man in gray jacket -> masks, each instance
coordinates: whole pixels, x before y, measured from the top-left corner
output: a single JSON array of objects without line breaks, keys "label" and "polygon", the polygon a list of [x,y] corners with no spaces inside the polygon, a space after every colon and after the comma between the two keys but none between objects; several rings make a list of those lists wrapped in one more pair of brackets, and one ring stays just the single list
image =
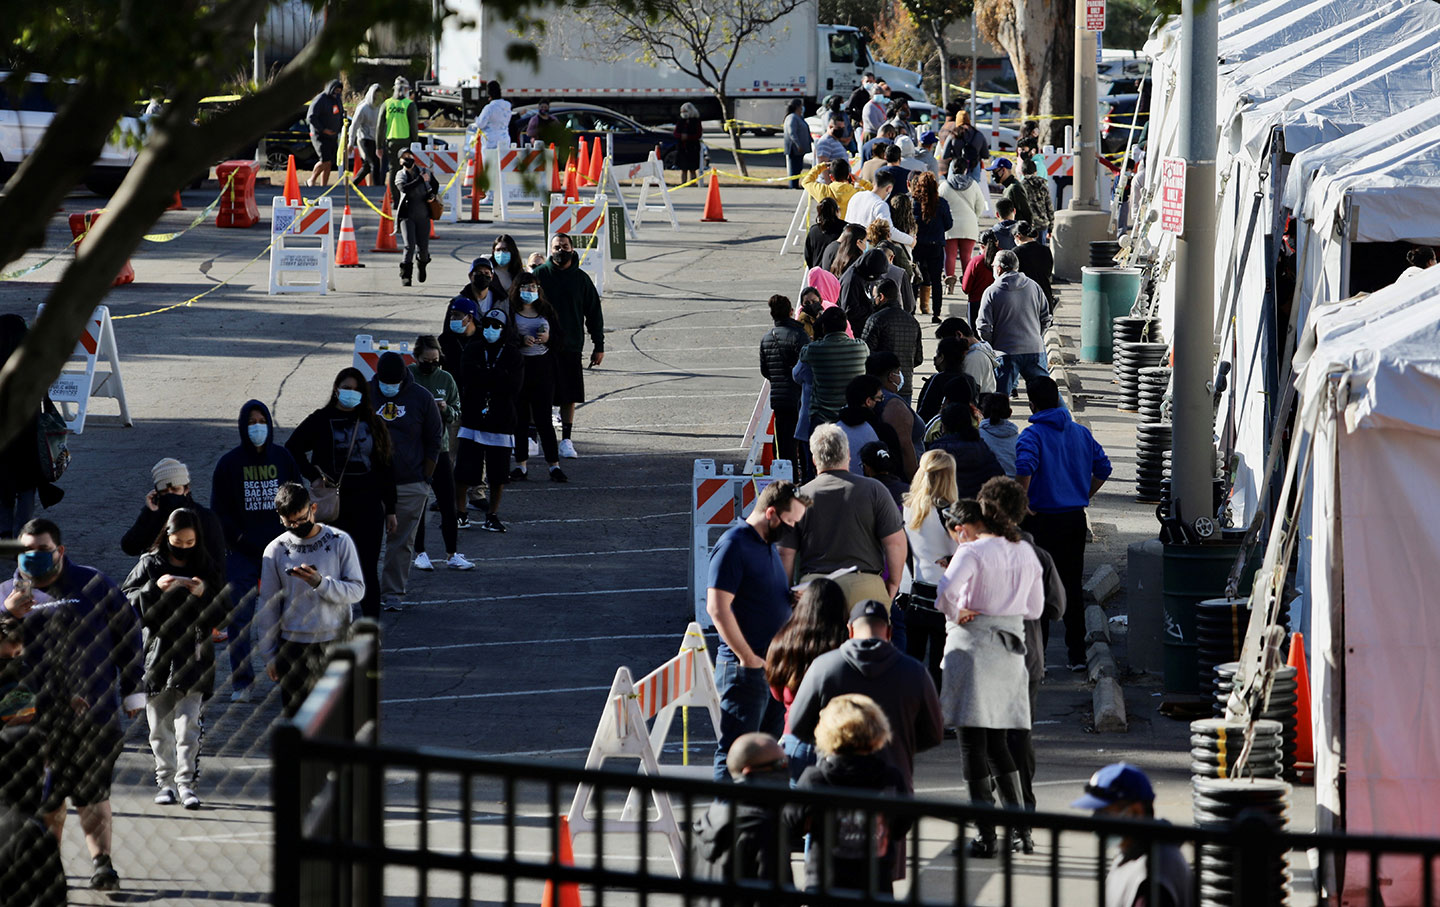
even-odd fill
[{"label": "man in gray jacket", "polygon": [[1012,396],[1021,377],[1048,376],[1043,335],[1052,322],[1048,301],[1039,285],[1019,271],[1019,259],[1012,250],[1001,250],[995,257],[997,280],[983,293],[976,325],[980,338],[991,345],[998,354],[997,392]]},{"label": "man in gray jacket", "polygon": [[376,413],[386,424],[391,438],[396,489],[396,528],[388,539],[381,571],[381,602],[384,610],[397,611],[402,609],[414,553],[414,541],[418,525],[424,516],[430,493],[429,481],[438,461],[442,419],[433,395],[417,383],[397,352],[385,352],[377,363],[376,379],[371,385],[372,402]]}]

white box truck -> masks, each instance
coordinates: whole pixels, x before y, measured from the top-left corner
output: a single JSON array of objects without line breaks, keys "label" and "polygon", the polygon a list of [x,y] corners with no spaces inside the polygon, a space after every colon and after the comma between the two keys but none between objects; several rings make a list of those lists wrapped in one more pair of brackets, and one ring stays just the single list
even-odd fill
[{"label": "white box truck", "polygon": [[[693,102],[706,120],[719,117],[718,103],[704,86],[664,61],[654,65],[633,59],[634,53],[618,59],[608,27],[593,8],[547,7],[545,34],[523,31],[490,13],[481,0],[450,0],[449,6],[460,15],[448,17],[433,51],[434,82],[420,82],[421,103],[430,107],[461,106],[466,121],[476,115],[485,102],[484,84],[491,79],[499,81],[507,98],[518,107],[546,97],[559,102],[600,104],[646,123],[674,122],[682,102]],[[868,70],[889,83],[894,97],[926,101],[917,73],[883,63],[871,56],[865,35],[851,26],[818,24],[816,3],[808,0],[742,49],[726,84],[733,114],[738,120],[766,124],[781,124],[788,101],[801,97],[809,113],[830,93],[847,98]],[[509,60],[506,47],[518,43],[535,44],[539,65]],[[479,23],[474,27],[460,27],[461,19]]]}]

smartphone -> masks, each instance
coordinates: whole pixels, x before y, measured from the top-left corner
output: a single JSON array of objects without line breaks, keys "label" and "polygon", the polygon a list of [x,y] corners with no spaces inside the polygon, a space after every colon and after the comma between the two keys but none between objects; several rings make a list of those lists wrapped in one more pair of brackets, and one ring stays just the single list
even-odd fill
[{"label": "smartphone", "polygon": [[292,576],[297,575],[299,568],[291,566],[285,569],[285,573]]}]

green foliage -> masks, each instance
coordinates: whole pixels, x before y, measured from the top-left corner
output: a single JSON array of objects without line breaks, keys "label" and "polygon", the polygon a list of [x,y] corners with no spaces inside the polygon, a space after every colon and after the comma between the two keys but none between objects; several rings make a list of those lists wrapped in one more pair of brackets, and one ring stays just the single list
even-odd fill
[{"label": "green foliage", "polygon": [[1108,49],[1140,49],[1148,38],[1150,27],[1157,17],[1166,14],[1162,7],[1173,6],[1177,15],[1179,10],[1178,0],[1172,3],[1161,0],[1107,0],[1106,28],[1103,33],[1103,46]]}]

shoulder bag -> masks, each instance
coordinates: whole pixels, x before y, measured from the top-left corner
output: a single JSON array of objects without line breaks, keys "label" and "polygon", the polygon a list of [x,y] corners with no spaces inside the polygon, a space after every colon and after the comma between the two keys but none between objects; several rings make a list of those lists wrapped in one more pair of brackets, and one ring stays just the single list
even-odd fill
[{"label": "shoulder bag", "polygon": [[311,500],[316,506],[315,520],[324,523],[331,523],[338,518],[340,511],[340,489],[348,464],[359,434],[359,421],[357,417],[353,434],[345,456],[344,463],[338,477],[331,485],[322,470],[319,478],[311,482],[310,489]]}]

